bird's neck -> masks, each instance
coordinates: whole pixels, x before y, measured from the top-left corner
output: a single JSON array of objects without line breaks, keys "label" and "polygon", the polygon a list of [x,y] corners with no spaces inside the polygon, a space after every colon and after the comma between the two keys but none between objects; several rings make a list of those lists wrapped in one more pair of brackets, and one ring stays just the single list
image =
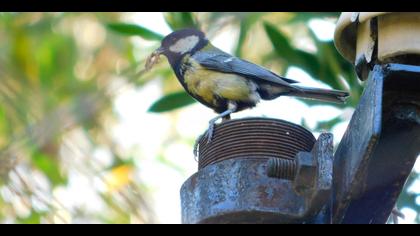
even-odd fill
[{"label": "bird's neck", "polygon": [[189,52],[182,54],[169,53],[167,56],[169,62],[171,66],[178,78],[178,79],[182,80],[183,75],[181,70],[182,65],[186,60],[188,58],[192,56],[198,51],[206,48],[207,47],[211,47],[211,45],[208,40],[201,40],[199,44],[193,49]]}]

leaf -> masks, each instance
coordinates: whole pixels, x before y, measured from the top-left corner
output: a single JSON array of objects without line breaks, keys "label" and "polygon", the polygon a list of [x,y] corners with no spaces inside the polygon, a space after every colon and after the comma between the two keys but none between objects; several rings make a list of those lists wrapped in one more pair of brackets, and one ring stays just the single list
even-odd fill
[{"label": "leaf", "polygon": [[264,26],[265,30],[279,58],[281,58],[291,66],[295,66],[299,67],[309,73],[312,77],[316,79],[320,77],[319,63],[318,58],[314,55],[310,53],[294,48],[289,42],[290,40],[285,36],[274,26],[266,22],[265,21]]},{"label": "leaf", "polygon": [[347,62],[339,53],[335,47],[334,42],[331,41],[327,42],[320,41],[316,36],[312,30],[309,30],[310,36],[314,40],[315,44],[318,49],[317,57],[320,62],[319,67],[320,72],[319,77],[321,80],[328,84],[335,89],[346,89],[346,88],[341,80],[340,75],[344,77],[344,78],[350,86],[351,92],[351,96],[348,100],[347,104],[352,106],[356,105],[363,90],[363,87],[359,83],[358,79],[355,74],[354,69],[351,63]]},{"label": "leaf", "polygon": [[195,21],[193,16],[191,12],[172,12],[168,13],[165,13],[164,16],[165,20],[172,30],[177,30],[185,28],[200,28],[198,24]]},{"label": "leaf", "polygon": [[292,58],[290,62],[301,68],[314,78],[319,80],[321,75],[320,70],[320,62],[316,55],[307,52],[299,49],[295,49],[295,53],[296,55]]},{"label": "leaf", "polygon": [[314,130],[318,132],[321,132],[326,130],[330,130],[336,125],[340,122],[342,122],[342,118],[339,116],[336,117],[330,120],[326,121],[319,121],[317,124],[317,125]]},{"label": "leaf", "polygon": [[239,57],[243,56],[242,55],[242,52],[241,52],[243,45],[245,42],[246,37],[249,30],[260,18],[261,14],[259,13],[247,13],[245,19],[240,19],[240,32],[238,42],[235,51],[235,55]]},{"label": "leaf", "polygon": [[34,211],[31,211],[31,213],[28,217],[24,218],[20,218],[20,217],[17,218],[17,222],[20,224],[40,224],[41,222],[41,218],[43,214],[38,213]]},{"label": "leaf", "polygon": [[240,32],[238,42],[235,51],[235,55],[239,57],[243,56],[242,55],[241,50],[246,38],[248,30],[250,26],[246,21],[241,21],[240,26]]},{"label": "leaf", "polygon": [[289,59],[295,56],[294,53],[294,48],[290,45],[289,40],[289,39],[280,32],[276,27],[269,23],[265,22],[264,23],[264,28],[274,48],[279,56],[286,59]]},{"label": "leaf", "polygon": [[161,98],[155,102],[153,104],[149,109],[148,111],[151,112],[165,112],[169,111],[189,105],[195,102],[195,100],[188,94],[184,91],[180,91],[182,92],[177,92],[169,94]]},{"label": "leaf", "polygon": [[138,25],[133,24],[119,23],[108,23],[107,26],[109,29],[118,33],[131,36],[139,36],[147,40],[153,40],[160,41],[165,37],[162,35],[157,33]]},{"label": "leaf", "polygon": [[54,158],[52,158],[41,152],[34,152],[32,160],[33,160],[33,164],[43,172],[48,178],[51,182],[53,186],[55,186],[66,183],[66,179],[60,174],[59,170],[59,166],[57,162]]},{"label": "leaf", "polygon": [[[338,60],[344,60],[336,57],[332,50],[336,48],[331,49],[331,44],[318,41],[316,43],[319,51],[317,55],[298,49],[293,48],[289,42],[289,39],[285,36],[274,26],[268,23],[264,23],[265,30],[278,56],[284,60],[290,66],[296,66],[304,70],[312,77],[327,83],[327,84],[336,89],[340,89],[341,88],[339,80],[340,69]],[[308,105],[320,104],[319,101],[304,99],[299,99],[303,102]],[[342,108],[346,106],[345,104],[330,104],[333,106]]]},{"label": "leaf", "polygon": [[331,17],[338,18],[340,14],[340,12],[306,12],[304,13],[298,13],[294,15],[294,17],[289,20],[288,23],[297,23],[304,22],[304,23],[308,22],[313,19],[318,19],[327,18]]}]

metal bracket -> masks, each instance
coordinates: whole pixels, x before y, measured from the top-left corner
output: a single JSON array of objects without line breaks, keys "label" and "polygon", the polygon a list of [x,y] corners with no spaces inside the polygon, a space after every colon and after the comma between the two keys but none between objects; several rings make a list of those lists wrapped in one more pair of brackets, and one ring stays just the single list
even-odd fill
[{"label": "metal bracket", "polygon": [[333,223],[385,223],[389,216],[420,151],[420,67],[400,64],[387,64],[385,65],[376,65],[370,74],[365,91],[335,154],[334,161],[334,191]]}]

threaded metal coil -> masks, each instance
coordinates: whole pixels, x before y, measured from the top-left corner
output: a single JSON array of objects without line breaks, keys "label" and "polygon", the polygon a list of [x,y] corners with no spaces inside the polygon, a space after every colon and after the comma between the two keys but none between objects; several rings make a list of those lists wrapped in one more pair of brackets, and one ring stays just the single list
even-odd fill
[{"label": "threaded metal coil", "polygon": [[316,141],[311,132],[300,126],[283,120],[268,118],[245,118],[226,121],[215,126],[213,137],[212,141],[208,145],[206,137],[199,140],[199,169],[218,162],[234,158],[263,158],[267,159],[273,157],[287,159],[294,159],[295,155],[300,151],[310,151]]}]

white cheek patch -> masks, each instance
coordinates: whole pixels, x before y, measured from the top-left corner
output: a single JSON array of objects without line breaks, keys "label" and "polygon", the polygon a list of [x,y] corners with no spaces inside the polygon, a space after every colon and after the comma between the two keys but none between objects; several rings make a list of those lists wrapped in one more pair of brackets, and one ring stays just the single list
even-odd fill
[{"label": "white cheek patch", "polygon": [[187,52],[191,50],[197,45],[199,41],[199,37],[194,35],[192,35],[178,40],[176,43],[169,47],[169,49],[171,52],[180,53],[182,54]]}]

